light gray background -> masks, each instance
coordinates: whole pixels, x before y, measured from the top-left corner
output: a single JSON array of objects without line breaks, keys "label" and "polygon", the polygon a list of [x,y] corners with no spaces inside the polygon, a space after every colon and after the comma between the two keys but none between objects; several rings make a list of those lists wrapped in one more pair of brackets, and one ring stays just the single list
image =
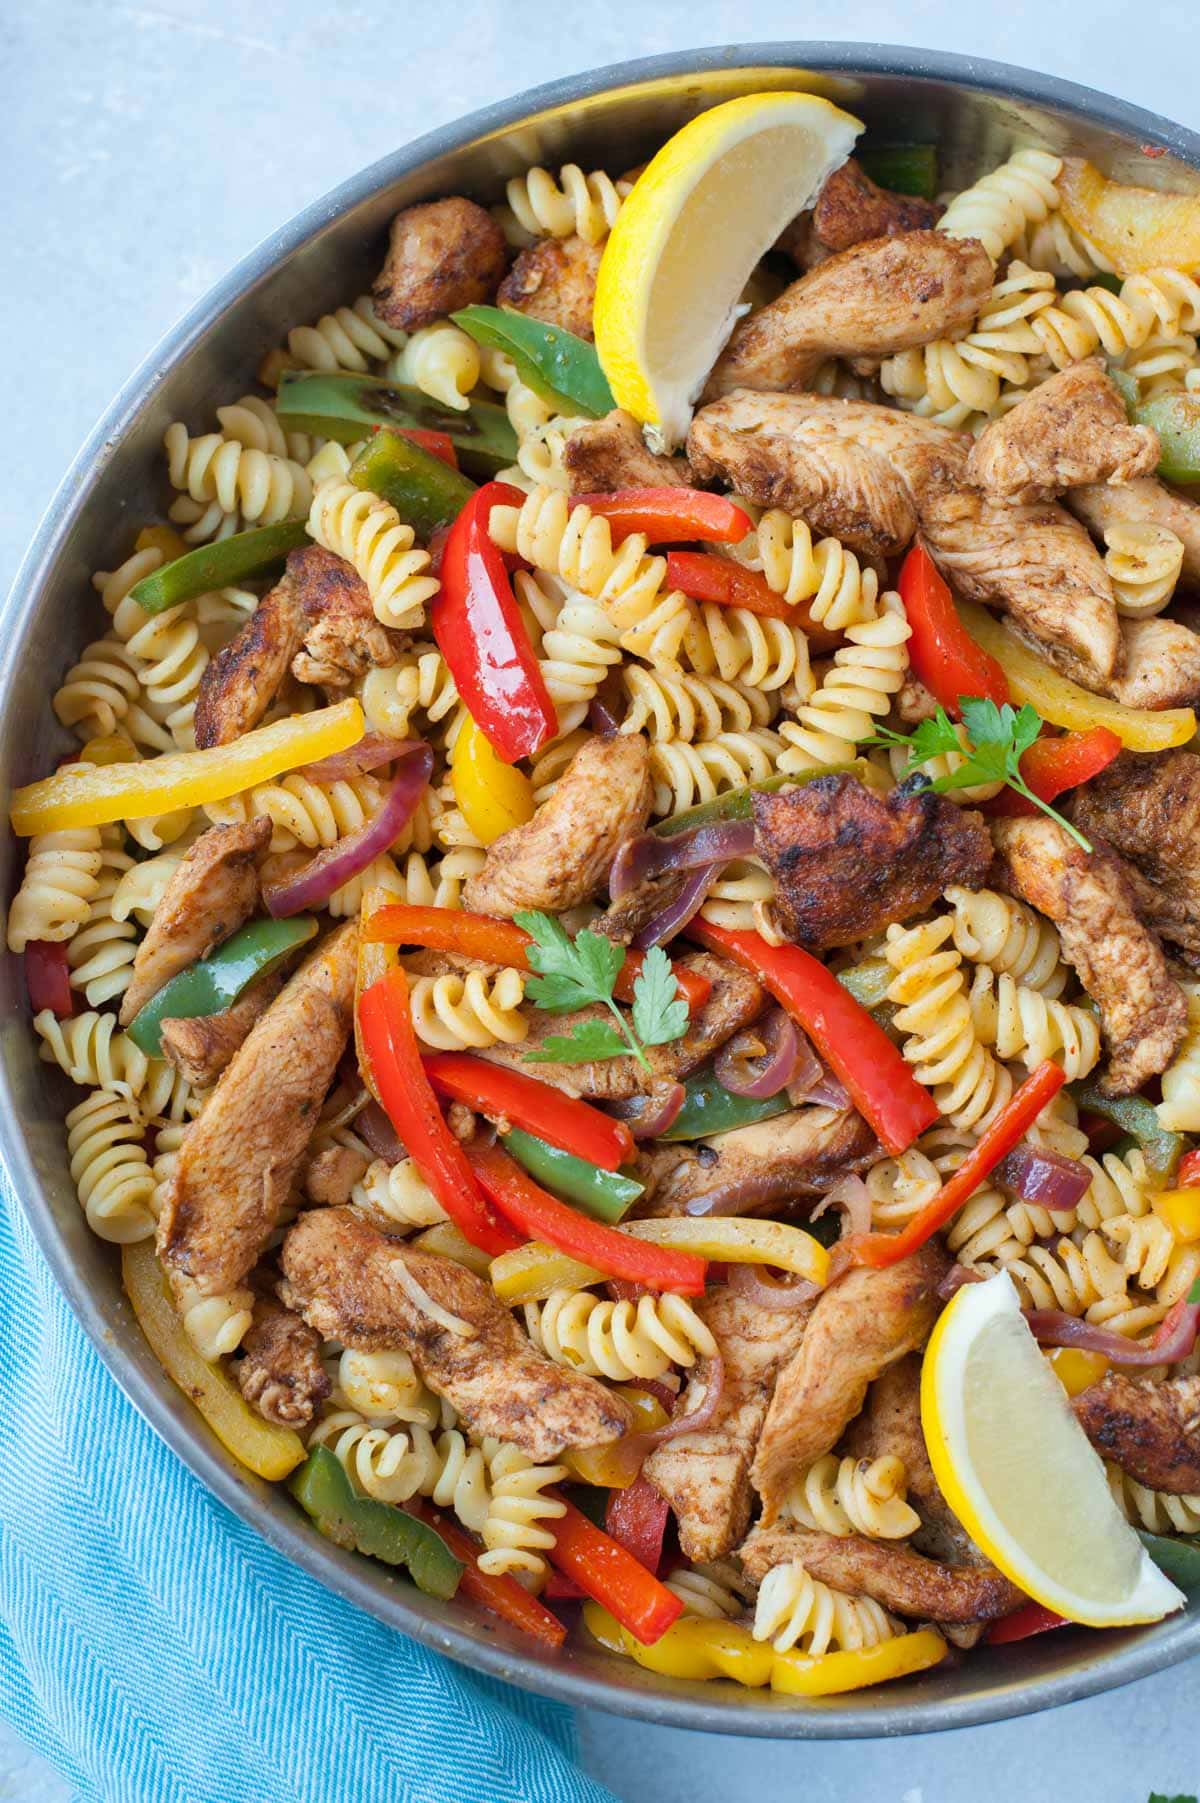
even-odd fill
[{"label": "light gray background", "polygon": [[[557,0],[466,0],[416,5],[410,0],[202,0],[0,0],[0,342],[4,356],[5,502],[0,521],[0,595],[67,462],[119,384],[179,313],[261,238],[319,193],[402,142],[471,109],[545,79],[628,57],[731,40],[797,37],[900,41],[1009,60],[1100,87],[1190,124],[1197,124],[1195,0],[1055,0],[988,6],[981,0],[910,0],[905,8],[842,0],[655,0]],[[793,1796],[807,1803],[959,1803],[1054,1798],[1070,1803],[1144,1803],[1150,1791],[1200,1791],[1195,1664],[1112,1695],[1027,1721],[898,1743],[774,1745],[671,1733],[592,1714],[580,1722],[588,1765],[628,1803],[768,1803]],[[0,1798],[20,1803],[65,1803],[67,1788],[0,1726]]]}]

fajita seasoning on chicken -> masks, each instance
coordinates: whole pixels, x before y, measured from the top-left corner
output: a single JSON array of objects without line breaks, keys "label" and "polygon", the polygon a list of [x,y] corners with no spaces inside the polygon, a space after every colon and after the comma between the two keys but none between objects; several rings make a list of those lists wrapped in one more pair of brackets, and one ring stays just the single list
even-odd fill
[{"label": "fajita seasoning on chicken", "polygon": [[770,92],[705,111],[637,170],[528,169],[495,205],[441,195],[394,218],[375,285],[266,351],[254,393],[213,395],[212,417],[169,425],[163,505],[93,578],[102,615],[51,702],[74,753],[12,798],[29,857],[8,920],[43,1058],[62,1073],[70,1170],[91,1229],[123,1250],[127,1292],[153,1350],[233,1455],[289,1492],[322,1533],[555,1648],[572,1632],[662,1674],[814,1696],[874,1685],[1066,1621],[1097,1628],[1162,1617],[1185,1600],[1175,1585],[1200,1522],[1200,763],[1193,750],[1200,685],[1200,284],[1200,201],[1127,190],[1079,160],[1027,144],[941,205],[932,146],[884,158],[927,192],[890,193],[858,119],[814,96]]}]

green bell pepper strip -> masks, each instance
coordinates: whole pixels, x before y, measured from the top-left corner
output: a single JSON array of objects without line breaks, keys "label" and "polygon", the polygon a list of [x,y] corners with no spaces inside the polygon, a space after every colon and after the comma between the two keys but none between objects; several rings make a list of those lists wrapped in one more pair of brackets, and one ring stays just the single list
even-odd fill
[{"label": "green bell pepper strip", "polygon": [[860,1004],[869,1011],[877,1009],[885,1002],[888,989],[895,974],[885,960],[869,959],[860,965],[849,967],[838,973],[838,980]]},{"label": "green bell pepper strip", "polygon": [[546,1189],[598,1219],[613,1224],[620,1222],[633,1204],[644,1194],[644,1185],[632,1176],[620,1171],[608,1172],[515,1126],[502,1135],[506,1150]]},{"label": "green bell pepper strip", "polygon": [[401,1508],[356,1494],[342,1464],[326,1446],[316,1446],[289,1481],[289,1489],[323,1535],[344,1548],[381,1560],[389,1565],[406,1567],[418,1590],[446,1601],[456,1593],[464,1566],[433,1528]]},{"label": "green bell pepper strip", "polygon": [[1108,374],[1125,401],[1127,415],[1132,423],[1151,427],[1159,434],[1160,457],[1156,473],[1167,480],[1183,484],[1200,483],[1200,398],[1188,392],[1164,393],[1141,400],[1137,379],[1124,371],[1110,367]]},{"label": "green bell pepper strip", "polygon": [[349,467],[348,478],[353,485],[379,495],[396,509],[402,521],[412,526],[418,539],[426,542],[438,528],[453,521],[476,491],[476,485],[457,470],[394,430],[382,429],[372,435]]},{"label": "green bell pepper strip", "polygon": [[1140,1096],[1109,1097],[1089,1080],[1071,1084],[1069,1091],[1080,1110],[1095,1114],[1113,1122],[1136,1140],[1151,1171],[1165,1179],[1172,1179],[1187,1143],[1186,1136],[1164,1130],[1159,1124],[1154,1106]]},{"label": "green bell pepper strip", "polygon": [[785,1092],[766,1099],[737,1095],[722,1086],[710,1067],[699,1072],[685,1082],[685,1100],[682,1108],[669,1128],[658,1136],[661,1140],[672,1141],[705,1138],[762,1121],[789,1110],[792,1105]]},{"label": "green bell pepper strip", "polygon": [[1155,1564],[1182,1589],[1189,1592],[1200,1590],[1200,1537],[1171,1537],[1161,1536],[1139,1529],[1139,1537],[1149,1552]]},{"label": "green bell pepper strip", "polygon": [[485,305],[472,305],[450,315],[456,324],[479,344],[504,353],[512,360],[520,377],[545,402],[561,411],[598,418],[611,411],[616,404],[594,347],[568,331],[523,314]]},{"label": "green bell pepper strip", "polygon": [[164,1020],[190,1018],[218,1013],[234,1003],[251,982],[264,975],[316,935],[318,922],[311,916],[297,916],[291,919],[258,919],[247,924],[205,958],[201,958],[167,981],[140,1010],[127,1030],[130,1038],[147,1056],[162,1057],[161,1027]]},{"label": "green bell pepper strip", "polygon": [[867,144],[855,150],[856,159],[867,175],[877,184],[894,192],[928,200],[934,199],[937,189],[937,148],[930,144],[909,145]]},{"label": "green bell pepper strip", "polygon": [[651,829],[659,836],[668,837],[722,821],[749,819],[753,815],[753,794],[776,792],[784,788],[803,785],[820,777],[847,774],[861,777],[866,760],[859,759],[846,764],[806,770],[787,775],[776,775],[744,787],[729,790],[711,800],[660,821]]},{"label": "green bell pepper strip", "polygon": [[473,401],[465,412],[443,407],[415,388],[395,384],[383,378],[356,374],[290,371],[281,376],[276,413],[289,429],[305,431],[348,444],[362,438],[375,428],[388,426],[439,431],[449,437],[466,469],[486,479],[515,461],[518,439],[504,408],[489,401]]},{"label": "green bell pepper strip", "polygon": [[157,614],[193,597],[263,575],[289,553],[307,542],[306,522],[298,519],[250,530],[201,546],[166,564],[134,585],[129,594],[148,615]]}]

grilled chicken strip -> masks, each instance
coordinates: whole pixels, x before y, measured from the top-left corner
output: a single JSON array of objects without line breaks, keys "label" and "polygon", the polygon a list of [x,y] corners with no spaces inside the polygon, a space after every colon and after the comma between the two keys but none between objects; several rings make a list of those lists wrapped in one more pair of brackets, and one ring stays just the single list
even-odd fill
[{"label": "grilled chicken strip", "polygon": [[150,998],[173,976],[203,957],[237,930],[253,913],[258,903],[259,883],[256,860],[269,841],[272,827],[266,818],[256,818],[244,823],[210,828],[197,839],[174,872],[156,908],[151,924],[135,955],[132,978],[121,1002],[120,1023],[127,1026]]},{"label": "grilled chicken strip", "polygon": [[621,841],[643,830],[649,818],[652,796],[647,742],[638,735],[619,735],[610,739],[590,738],[576,754],[550,797],[539,807],[532,820],[501,835],[489,848],[485,865],[464,887],[464,907],[479,912],[508,917],[523,909],[557,913],[590,899],[605,878]]},{"label": "grilled chicken strip", "polygon": [[243,1396],[268,1422],[295,1429],[309,1425],[318,1405],[330,1394],[331,1385],[320,1359],[321,1337],[301,1318],[271,1298],[260,1298],[255,1302],[253,1322],[242,1343],[243,1356],[232,1370]]},{"label": "grilled chicken strip", "polygon": [[1075,1415],[1095,1448],[1140,1484],[1174,1494],[1191,1495],[1200,1492],[1200,1376],[1181,1376],[1153,1385],[1116,1372],[1110,1372],[1103,1380],[1080,1393],[1072,1402]]},{"label": "grilled chicken strip", "polygon": [[737,326],[709,378],[704,397],[710,400],[739,389],[774,391],[805,387],[827,356],[880,358],[955,334],[973,321],[994,282],[992,264],[982,246],[973,240],[956,240],[927,229],[862,241],[823,262]]},{"label": "grilled chicken strip", "polygon": [[256,981],[229,1007],[213,1015],[163,1020],[161,1027],[163,1055],[197,1089],[208,1089],[215,1084],[254,1026],[278,995],[283,981],[281,975],[273,971]]},{"label": "grilled chicken strip", "polygon": [[1200,699],[1200,634],[1178,619],[1155,618],[1120,620],[1123,649],[1122,666],[1109,685],[1112,695],[1124,705],[1148,711],[1188,706]]},{"label": "grilled chicken strip", "polygon": [[573,235],[565,239],[542,238],[520,252],[498,290],[496,303],[567,331],[588,342],[594,341],[593,312],[597,276],[603,248]]},{"label": "grilled chicken strip", "polygon": [[996,499],[1026,502],[1048,499],[1080,484],[1123,484],[1154,471],[1160,452],[1158,434],[1147,426],[1129,426],[1123,400],[1108,375],[1103,361],[1097,356],[1072,365],[1037,386],[1009,412],[989,423],[976,442],[967,462],[967,478]]},{"label": "grilled chicken strip", "polygon": [[490,299],[505,271],[507,253],[503,234],[487,211],[471,200],[458,196],[404,208],[391,222],[388,255],[371,293],[377,315],[389,325],[411,332],[461,308]]},{"label": "grilled chicken strip", "polygon": [[606,492],[629,487],[692,486],[693,474],[685,459],[655,455],[646,446],[639,423],[629,413],[617,408],[599,420],[580,422],[567,439],[563,455],[572,493]]},{"label": "grilled chicken strip", "polygon": [[931,792],[923,778],[911,779],[883,797],[849,775],[824,776],[790,791],[754,794],[755,847],[776,880],[775,918],[790,939],[812,951],[844,946],[927,911],[950,883],[979,889],[991,863],[992,845],[983,817]]},{"label": "grilled chicken strip", "polygon": [[1200,503],[1184,497],[1151,475],[1114,488],[1101,484],[1073,489],[1065,500],[1072,512],[1100,538],[1109,525],[1128,522],[1155,524],[1174,532],[1184,545],[1182,581],[1189,588],[1200,588]]},{"label": "grilled chicken strip", "polygon": [[922,1346],[941,1307],[935,1289],[949,1262],[940,1246],[931,1242],[916,1253],[885,1269],[856,1268],[818,1297],[800,1348],[780,1373],[755,1456],[752,1479],[763,1500],[763,1526],[773,1524],[795,1474],[832,1449],[863,1404],[870,1383],[890,1364]]},{"label": "grilled chicken strip", "polygon": [[600,1445],[618,1438],[631,1424],[628,1404],[596,1380],[550,1361],[532,1343],[486,1282],[452,1260],[422,1252],[380,1231],[353,1209],[314,1210],[300,1216],[285,1238],[280,1256],[284,1277],[279,1296],[321,1334],[357,1351],[406,1350],[429,1388],[448,1398],[471,1432],[512,1442],[536,1462],[552,1460],[567,1447]]},{"label": "grilled chicken strip", "polygon": [[867,1595],[898,1616],[949,1623],[989,1622],[1011,1612],[1028,1599],[993,1567],[956,1567],[926,1558],[899,1543],[878,1541],[852,1534],[842,1537],[792,1527],[760,1525],[739,1551],[746,1574],[759,1582],[777,1566],[796,1559],[812,1577],[850,1595]]},{"label": "grilled chicken strip", "polygon": [[1113,1096],[1132,1093],[1168,1065],[1187,1027],[1187,998],[1170,974],[1159,940],[1139,920],[1127,871],[1118,855],[1096,838],[1091,857],[1049,818],[1000,820],[992,825],[999,860],[992,879],[1053,920],[1058,927],[1064,958],[1075,968],[1083,985],[1099,1006],[1110,1061],[1100,1086]]},{"label": "grilled chicken strip", "polygon": [[[723,1392],[713,1420],[704,1429],[677,1437],[652,1452],[643,1468],[644,1474],[673,1507],[681,1545],[688,1558],[701,1562],[723,1556],[741,1541],[749,1522],[751,1504],[750,1467],[777,1371],[801,1342],[809,1312],[803,1307],[789,1311],[769,1311],[720,1284],[694,1305],[716,1338],[724,1364]],[[704,1363],[689,1379],[683,1405],[690,1410],[698,1407],[709,1374]]]},{"label": "grilled chicken strip", "polygon": [[309,545],[289,554],[287,567],[305,622],[303,644],[291,661],[291,672],[298,680],[340,694],[374,667],[385,667],[397,662],[408,642],[406,636],[383,626],[376,618],[367,585],[348,562],[318,545]]},{"label": "grilled chicken strip", "polygon": [[853,157],[828,177],[812,211],[799,216],[782,236],[776,248],[792,257],[804,269],[866,240],[923,231],[934,227],[941,210],[935,203],[879,187]]},{"label": "grilled chicken strip", "polygon": [[868,403],[810,395],[771,395],[737,392],[702,409],[693,421],[688,442],[689,456],[701,480],[720,474],[750,500],[801,514],[814,529],[831,533],[867,555],[892,556],[904,549],[919,524],[923,540],[940,568],[963,596],[1004,610],[1054,664],[1087,687],[1107,692],[1120,665],[1122,646],[1112,588],[1102,559],[1077,521],[1052,501],[1018,505],[992,501],[969,485],[965,470],[971,439],[909,413]]},{"label": "grilled chicken strip", "polygon": [[1108,768],[1072,794],[1071,820],[1090,838],[1097,835],[1107,841],[1149,881],[1135,886],[1137,911],[1157,933],[1176,944],[1191,963],[1200,961],[1200,760],[1192,752],[1180,749],[1157,754],[1121,753]]},{"label": "grilled chicken strip", "polygon": [[301,1187],[308,1200],[318,1206],[341,1206],[350,1203],[355,1185],[365,1176],[371,1160],[351,1146],[329,1144],[309,1158],[301,1173]]},{"label": "grilled chicken strip", "polygon": [[845,1173],[862,1169],[878,1154],[874,1135],[857,1111],[804,1106],[762,1122],[719,1134],[699,1144],[661,1144],[642,1151],[638,1174],[648,1181],[648,1198],[636,1210],[642,1216],[684,1215],[703,1204],[705,1212],[745,1212],[741,1206],[709,1208],[712,1197],[753,1189],[753,1210],[826,1193]]},{"label": "grilled chicken strip", "polygon": [[353,920],[337,929],[306,959],[236,1053],[203,1112],[185,1136],[174,1175],[168,1183],[158,1230],[158,1251],[167,1271],[191,1278],[203,1296],[219,1295],[236,1286],[258,1261],[285,1202],[352,1025],[359,927]]}]

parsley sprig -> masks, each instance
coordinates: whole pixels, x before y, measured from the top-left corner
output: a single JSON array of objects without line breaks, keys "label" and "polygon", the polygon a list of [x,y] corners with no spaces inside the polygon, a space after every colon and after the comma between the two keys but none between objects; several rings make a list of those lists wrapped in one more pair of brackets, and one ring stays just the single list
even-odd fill
[{"label": "parsley sprig", "polygon": [[541,912],[520,912],[514,919],[532,938],[527,958],[536,975],[526,984],[526,994],[538,1007],[552,1014],[565,1014],[598,1003],[607,1007],[616,1025],[594,1019],[576,1024],[568,1035],[549,1035],[539,1049],[524,1053],[524,1061],[582,1063],[631,1054],[649,1069],[645,1047],[667,1043],[683,1036],[688,1027],[688,1006],[679,993],[671,963],[661,946],[648,950],[633,989],[632,1021],[615,1005],[614,989],[626,958],[625,948],[604,936],[584,929],[572,940],[556,918]]},{"label": "parsley sprig", "polygon": [[907,771],[912,771],[934,758],[950,752],[962,757],[962,763],[931,783],[931,788],[939,792],[999,781],[1016,791],[1057,822],[1086,853],[1093,851],[1090,842],[1069,820],[1030,789],[1020,773],[1020,757],[1036,742],[1044,722],[1036,709],[1026,702],[1017,712],[1010,704],[997,705],[992,699],[962,697],[960,703],[966,740],[965,746],[955,723],[940,705],[934,717],[923,721],[909,737],[883,728],[868,743],[876,745],[901,745],[909,751]]}]

